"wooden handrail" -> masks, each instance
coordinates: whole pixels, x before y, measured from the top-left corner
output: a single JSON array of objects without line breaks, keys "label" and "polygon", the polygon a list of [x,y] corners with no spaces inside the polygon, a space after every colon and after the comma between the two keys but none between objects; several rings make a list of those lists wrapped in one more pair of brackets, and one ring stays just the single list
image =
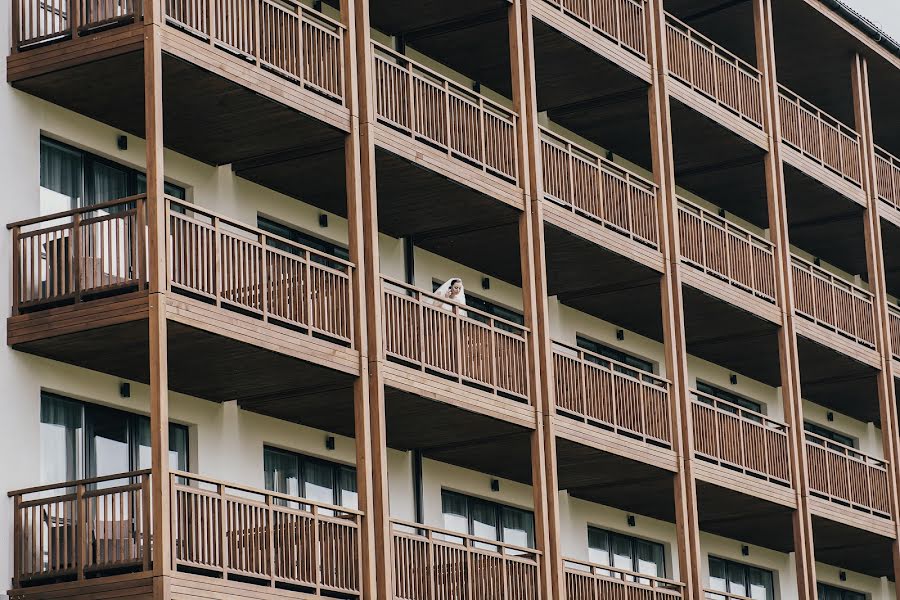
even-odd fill
[{"label": "wooden handrail", "polygon": [[776,299],[774,245],[768,240],[683,198],[678,196],[679,251],[682,261],[725,280],[732,285],[774,303]]},{"label": "wooden handrail", "polygon": [[562,204],[576,213],[589,219],[600,222],[603,226],[658,249],[658,202],[657,185],[569,140],[540,127],[543,188],[545,198]]},{"label": "wooden handrail", "polygon": [[[643,588],[651,588],[658,592],[665,593],[674,597],[680,597],[685,586],[682,582],[666,578],[644,574],[625,569],[583,561],[565,558],[562,563],[566,572],[578,575],[586,575],[615,581],[625,585],[631,585]],[[645,580],[650,583],[645,583],[631,580]]]},{"label": "wooden handrail", "polygon": [[863,288],[816,266],[812,263],[792,254],[792,281],[795,299],[795,313],[827,328],[834,330],[864,346],[875,347],[873,294]]},{"label": "wooden handrail", "polygon": [[757,127],[762,129],[762,100],[761,75],[755,67],[701,34],[670,14],[666,13],[666,30],[668,58],[667,62],[668,72],[695,90],[704,94],[718,104],[734,112]]},{"label": "wooden handrail", "polygon": [[556,392],[556,409],[562,415],[589,423],[601,425],[627,435],[663,445],[670,445],[672,437],[670,417],[669,395],[670,383],[667,379],[648,373],[601,355],[554,341],[553,355]]},{"label": "wooden handrail", "polygon": [[[543,554],[539,549],[511,544],[487,538],[461,533],[457,531],[425,525],[409,521],[397,519],[391,519],[391,523],[395,529],[395,533],[417,535],[431,537],[438,535],[463,540],[463,545],[472,546],[480,544],[499,548],[498,554],[505,554],[514,553],[520,559],[524,555],[532,555],[537,558]],[[398,527],[410,530],[410,531],[397,530]]]},{"label": "wooden handrail", "polygon": [[15,0],[12,4],[12,52],[19,52],[64,40],[73,39],[96,30],[140,22],[143,16],[143,4],[141,0],[74,0],[67,2],[60,0]]},{"label": "wooden handrail", "polygon": [[107,481],[113,481],[128,478],[134,478],[151,474],[150,469],[145,469],[109,475],[87,478],[37,486],[9,491],[7,497],[22,496],[52,490],[72,488],[79,485],[88,486]]},{"label": "wooden handrail", "polygon": [[781,128],[781,137],[784,142],[856,185],[861,185],[861,153],[859,133],[784,86],[779,83],[779,97]]},{"label": "wooden handrail", "polygon": [[646,24],[644,14],[646,1],[628,0],[545,0],[550,4],[575,20],[598,32],[618,45],[634,53],[640,57],[646,59]]},{"label": "wooden handrail", "polygon": [[868,454],[862,452],[858,449],[853,447],[830,439],[809,431],[804,431],[804,435],[808,443],[815,444],[823,447],[829,452],[847,457],[847,458],[879,469],[886,470],[890,462],[885,459],[880,459]]},{"label": "wooden handrail", "polygon": [[6,227],[9,230],[52,221],[69,217],[78,214],[82,215],[112,207],[124,205],[142,199],[146,198],[146,194],[139,194],[123,198],[81,207],[23,220],[7,224]]},{"label": "wooden handrail", "polygon": [[770,418],[763,413],[748,409],[739,405],[692,388],[690,392],[700,398],[704,398],[710,402],[700,402],[719,412],[722,412],[740,419],[740,420],[770,428],[776,431],[786,432],[790,429],[788,424]]},{"label": "wooden handrail", "polygon": [[705,588],[704,591],[706,598],[710,600],[718,600],[722,599],[727,600],[753,600],[752,598],[728,592],[720,591],[709,588]]},{"label": "wooden handrail", "polygon": [[900,209],[900,159],[880,147],[875,145],[875,154],[876,193],[878,198],[891,206],[895,209]]},{"label": "wooden handrail", "polygon": [[469,163],[495,176],[516,183],[518,179],[518,157],[515,148],[518,123],[517,113],[411,59],[376,42],[372,42],[375,77],[375,109],[379,121],[392,128],[444,151],[452,158]]}]

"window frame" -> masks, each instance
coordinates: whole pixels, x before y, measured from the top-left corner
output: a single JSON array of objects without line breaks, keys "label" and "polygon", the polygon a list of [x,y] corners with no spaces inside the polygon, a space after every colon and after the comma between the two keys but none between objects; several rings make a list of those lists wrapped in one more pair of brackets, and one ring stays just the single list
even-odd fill
[{"label": "window frame", "polygon": [[[658,363],[612,345],[597,340],[581,333],[576,333],[576,347],[616,362],[611,364],[614,370],[642,380],[641,373],[657,375]],[[626,369],[620,365],[626,365]]]},{"label": "window frame", "polygon": [[708,555],[707,563],[708,571],[708,583],[710,588],[712,588],[711,580],[712,578],[712,565],[713,561],[719,561],[725,566],[725,578],[726,588],[730,588],[729,567],[735,566],[743,569],[744,590],[745,594],[737,594],[729,589],[723,591],[715,590],[711,590],[712,594],[731,596],[734,595],[750,598],[750,579],[749,574],[751,569],[770,574],[772,589],[772,598],[767,600],[777,600],[778,594],[776,572],[770,569],[713,555]]},{"label": "window frame", "polygon": [[[307,489],[308,480],[305,466],[311,463],[327,467],[331,470],[332,482],[332,502],[327,504],[340,508],[349,508],[355,510],[358,508],[342,505],[344,490],[340,484],[342,470],[352,473],[355,488],[357,471],[355,466],[301,453],[271,444],[263,444],[263,470],[264,478],[268,478],[265,466],[265,457],[267,452],[277,453],[292,458],[297,461],[298,484],[298,492],[297,499],[302,505],[302,501],[317,502],[307,497]],[[268,487],[267,482],[264,486],[267,491],[282,494]],[[290,495],[286,493],[282,495]]]},{"label": "window frame", "polygon": [[[443,506],[445,495],[449,495],[464,499],[466,504],[467,533],[462,535],[477,537],[474,532],[474,520],[473,513],[469,506],[469,502],[478,502],[492,507],[494,515],[494,521],[497,534],[494,542],[532,549],[536,547],[534,511],[487,499],[477,496],[441,487],[441,515],[446,516]],[[513,511],[530,517],[531,523],[530,540],[524,547],[504,540],[503,511]]]},{"label": "window frame", "polygon": [[849,589],[826,583],[817,580],[817,600],[823,600],[821,592],[822,588],[826,588],[839,593],[841,597],[840,600],[868,600],[869,594],[867,593]]},{"label": "window frame", "polygon": [[[655,576],[643,575],[648,578],[653,577],[661,579],[668,579],[668,559],[666,551],[666,545],[658,541],[642,537],[624,533],[604,527],[588,524],[587,529],[588,534],[587,541],[589,555],[591,549],[602,550],[591,545],[591,532],[606,534],[607,538],[610,542],[610,547],[606,550],[610,555],[610,563],[612,563],[612,551],[611,536],[616,536],[627,539],[629,543],[631,551],[630,557],[632,562],[632,567],[631,572],[641,575],[636,569],[637,561],[637,557],[636,542],[646,543],[659,548],[662,556],[661,573]],[[621,568],[611,565],[613,564],[604,565],[613,571]],[[632,578],[632,580],[637,579],[639,583],[649,584],[649,579],[643,582],[639,578]]]},{"label": "window frame", "polygon": [[[855,437],[847,435],[841,432],[831,428],[823,426],[815,422],[804,419],[803,428],[804,432],[808,432],[834,443],[839,444],[843,447],[845,446],[855,450],[859,450],[859,439]],[[810,442],[819,444],[819,439],[814,439]],[[848,442],[841,439],[835,439],[835,437],[850,441]]]}]

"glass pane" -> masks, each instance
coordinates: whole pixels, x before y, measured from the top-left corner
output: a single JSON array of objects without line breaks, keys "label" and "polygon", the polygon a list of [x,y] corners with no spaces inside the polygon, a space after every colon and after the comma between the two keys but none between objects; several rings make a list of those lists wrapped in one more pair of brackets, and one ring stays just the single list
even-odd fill
[{"label": "glass pane", "polygon": [[[47,214],[67,210],[77,207],[82,195],[82,157],[80,152],[42,138],[40,150],[40,185],[43,189],[41,196],[41,214]],[[45,194],[43,190],[47,190],[50,194]]]},{"label": "glass pane", "polygon": [[[168,182],[164,182],[164,194],[179,200],[186,200],[186,193],[184,188]],[[143,173],[137,173],[136,180],[136,187],[135,194],[142,194],[146,193],[146,175]]]},{"label": "glass pane", "polygon": [[339,483],[340,487],[340,505],[347,508],[358,509],[358,496],[357,487],[356,470],[348,467],[340,467],[338,474],[340,479]]},{"label": "glass pane", "polygon": [[728,563],[727,568],[728,591],[732,594],[746,596],[746,580],[747,576],[746,569],[743,565],[739,565],[734,563]]},{"label": "glass pane", "polygon": [[588,533],[589,557],[589,561],[596,564],[611,566],[609,542],[609,534],[605,531],[593,528],[589,528]]},{"label": "glass pane", "polygon": [[311,460],[305,460],[303,463],[303,476],[304,490],[303,497],[307,499],[328,504],[335,504],[337,500],[334,478],[334,468],[330,465]]},{"label": "glass pane", "polygon": [[85,205],[97,204],[129,196],[128,189],[129,169],[91,160],[86,166]]},{"label": "glass pane", "polygon": [[463,534],[469,534],[467,502],[467,498],[459,494],[443,491],[442,494],[442,509],[445,529]]},{"label": "glass pane", "polygon": [[726,592],[728,591],[726,576],[726,567],[725,562],[719,559],[711,558],[709,560],[710,588],[717,591]]},{"label": "glass pane", "polygon": [[[182,425],[169,424],[169,469],[184,471],[189,470],[188,459],[188,429]],[[137,419],[135,441],[137,457],[135,469],[139,470],[150,469],[152,465],[150,427],[150,418],[140,415]]]},{"label": "glass pane", "polygon": [[83,417],[82,406],[78,403],[47,395],[42,395],[41,402],[40,451],[41,483],[46,484],[66,482],[81,478],[83,474],[83,466],[81,462],[83,455]]},{"label": "glass pane", "polygon": [[611,540],[611,553],[614,567],[630,571],[634,570],[632,555],[633,551],[632,544],[632,539],[626,536],[615,534],[610,534]]},{"label": "glass pane", "polygon": [[534,547],[534,520],[533,515],[529,512],[521,510],[503,507],[501,512],[503,532],[503,541],[508,544],[530,548]]},{"label": "glass pane", "polygon": [[635,540],[635,556],[636,566],[635,570],[640,573],[657,577],[665,577],[664,553],[663,548],[660,544],[654,543],[642,540]]},{"label": "glass pane", "polygon": [[469,499],[469,505],[471,513],[472,527],[472,535],[482,538],[493,540],[499,540],[497,518],[497,507],[492,503],[476,499]]},{"label": "glass pane", "polygon": [[297,457],[291,454],[271,449],[265,447],[264,456],[265,486],[267,490],[293,496],[300,496],[299,480],[299,462]]},{"label": "glass pane", "polygon": [[747,568],[749,593],[747,595],[755,600],[774,600],[773,580],[772,573],[765,570],[753,568]]},{"label": "glass pane", "polygon": [[[127,413],[92,405],[85,405],[85,416],[87,452],[88,477],[96,477],[124,473],[130,471],[131,465],[131,454],[129,450],[129,426]],[[105,482],[105,485],[119,485],[120,481]]]}]

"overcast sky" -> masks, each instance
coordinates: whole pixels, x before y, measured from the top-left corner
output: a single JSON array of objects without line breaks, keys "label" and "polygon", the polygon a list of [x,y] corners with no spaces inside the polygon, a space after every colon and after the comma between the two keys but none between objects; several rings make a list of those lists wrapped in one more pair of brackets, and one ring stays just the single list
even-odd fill
[{"label": "overcast sky", "polygon": [[900,0],[843,0],[843,2],[870,20],[894,39],[900,41]]}]

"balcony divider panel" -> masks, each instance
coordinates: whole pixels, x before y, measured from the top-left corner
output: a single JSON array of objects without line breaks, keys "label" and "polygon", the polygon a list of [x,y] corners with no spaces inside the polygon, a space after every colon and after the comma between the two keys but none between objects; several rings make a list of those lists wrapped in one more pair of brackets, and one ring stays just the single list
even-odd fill
[{"label": "balcony divider panel", "polygon": [[827,439],[810,432],[805,432],[807,465],[811,493],[836,503],[886,518],[890,518],[890,501],[888,487],[888,462],[865,454],[853,448]]},{"label": "balcony divider panel", "polygon": [[593,563],[565,559],[563,563],[566,589],[566,600],[598,600],[613,599],[658,600],[676,600],[683,597],[684,584],[676,581]]},{"label": "balcony divider panel", "polygon": [[646,37],[645,0],[546,0],[549,4],[607,38],[616,44],[646,59]]},{"label": "balcony divider panel", "polygon": [[562,205],[579,215],[594,221],[618,233],[657,249],[659,244],[658,223],[658,201],[657,186],[591,151],[541,127],[541,153],[544,197]]},{"label": "balcony divider panel", "polygon": [[682,261],[747,292],[772,303],[776,302],[774,245],[767,240],[682,198],[678,198],[679,251]]},{"label": "balcony divider panel", "polygon": [[875,146],[875,159],[876,193],[878,198],[886,203],[896,210],[900,210],[900,160],[882,148]]},{"label": "balcony divider panel", "polygon": [[408,522],[393,520],[392,524],[393,576],[393,592],[395,600],[456,600],[461,599],[514,598],[518,600],[540,600],[540,589],[538,584],[540,551]]},{"label": "balcony divider panel", "polygon": [[553,359],[556,384],[556,410],[566,416],[667,447],[671,446],[672,437],[670,417],[670,382],[663,378],[637,370],[624,364],[577,347],[568,346],[554,341]]},{"label": "balcony divider panel", "polygon": [[762,130],[762,87],[760,73],[755,67],[713,42],[670,14],[666,14],[667,61],[669,74],[680,80],[693,89]]},{"label": "balcony divider panel", "polygon": [[870,348],[875,348],[873,297],[871,293],[834,275],[792,254],[792,264],[795,311],[801,316]]},{"label": "balcony divider panel", "polygon": [[790,485],[789,444],[789,429],[787,425],[768,418],[764,415],[696,390],[691,390],[693,416],[692,420],[696,454],[706,459],[726,466],[739,468],[757,476],[761,476],[781,484]]},{"label": "balcony divider panel", "polygon": [[857,186],[861,186],[861,150],[859,134],[855,131],[782,85],[779,85],[779,103],[782,140],[788,145]]},{"label": "balcony divider panel", "polygon": [[379,121],[397,130],[444,152],[452,158],[462,161],[493,175],[514,183],[519,179],[516,148],[518,117],[516,113],[412,60],[380,44],[373,42],[373,58],[375,109]]}]

